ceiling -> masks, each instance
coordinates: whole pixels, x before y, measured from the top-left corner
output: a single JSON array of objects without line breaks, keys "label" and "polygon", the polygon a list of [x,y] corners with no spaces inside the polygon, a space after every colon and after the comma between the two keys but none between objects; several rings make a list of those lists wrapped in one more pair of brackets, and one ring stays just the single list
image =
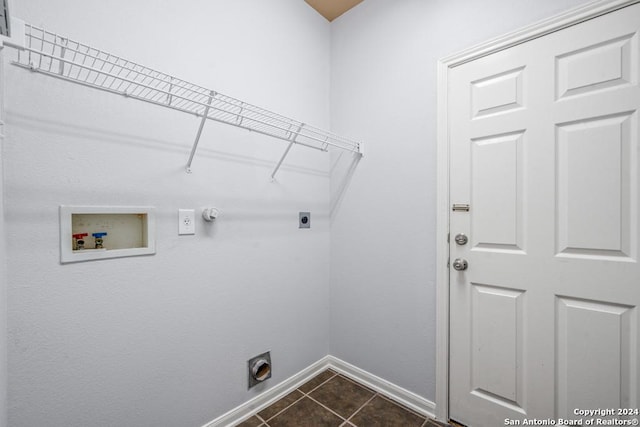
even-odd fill
[{"label": "ceiling", "polygon": [[329,21],[333,21],[333,20],[352,8],[364,0],[304,0]]}]

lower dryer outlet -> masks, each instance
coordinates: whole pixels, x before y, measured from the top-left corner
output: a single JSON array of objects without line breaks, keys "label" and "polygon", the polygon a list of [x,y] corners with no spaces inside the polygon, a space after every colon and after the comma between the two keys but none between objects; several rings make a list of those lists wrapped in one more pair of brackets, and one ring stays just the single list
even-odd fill
[{"label": "lower dryer outlet", "polygon": [[266,352],[252,358],[248,362],[248,388],[251,388],[256,385],[270,378],[271,378],[272,370],[270,352]]}]

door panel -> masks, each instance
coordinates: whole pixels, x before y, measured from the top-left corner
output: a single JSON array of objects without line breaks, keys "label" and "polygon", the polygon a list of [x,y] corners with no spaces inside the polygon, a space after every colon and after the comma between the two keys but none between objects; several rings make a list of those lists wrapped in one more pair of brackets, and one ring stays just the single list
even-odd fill
[{"label": "door panel", "polygon": [[495,400],[499,404],[518,410],[522,408],[524,393],[522,386],[523,370],[523,319],[524,295],[523,291],[472,283],[472,332],[471,336],[472,358],[472,393],[482,397]]},{"label": "door panel", "polygon": [[[629,257],[631,245],[631,218],[637,215],[630,211],[633,205],[630,193],[633,163],[631,153],[636,152],[638,147],[631,140],[632,130],[636,115],[624,112],[623,114],[579,121],[574,123],[557,125],[557,205],[558,221],[557,225],[558,253],[578,256],[606,256]],[[594,165],[600,170],[594,174]]]},{"label": "door panel", "polygon": [[[450,258],[468,260],[468,270],[450,272],[450,417],[466,425],[491,427],[504,424],[504,419],[574,418],[573,409],[640,407],[638,398],[640,329],[637,311],[640,304],[640,268],[638,262],[639,135],[637,111],[640,107],[639,58],[640,3],[450,69],[449,79],[450,203],[470,203],[470,212],[450,212]],[[459,246],[452,238],[460,232],[469,236],[469,244]]]},{"label": "door panel", "polygon": [[630,398],[633,392],[630,381],[634,376],[631,370],[634,365],[631,360],[637,360],[636,350],[632,344],[637,322],[635,307],[564,297],[557,297],[556,326],[556,349],[557,359],[556,376],[557,406],[559,417],[572,418],[574,408],[624,408],[635,407]]},{"label": "door panel", "polygon": [[500,113],[519,108],[523,106],[522,68],[508,71],[476,81],[471,83],[472,109],[472,117],[476,118],[492,114]]},{"label": "door panel", "polygon": [[[472,140],[471,145],[471,203],[474,208],[471,227],[472,245],[474,249],[481,249],[490,250],[494,249],[522,251],[524,249],[523,212],[524,193],[522,176],[523,132],[516,132],[510,134],[486,137]],[[497,193],[501,194],[499,200],[492,196]]]},{"label": "door panel", "polygon": [[637,61],[637,33],[627,35],[574,51],[557,57],[557,77],[558,99],[586,93],[594,91],[633,83],[637,83],[637,73],[633,72],[632,67]]}]

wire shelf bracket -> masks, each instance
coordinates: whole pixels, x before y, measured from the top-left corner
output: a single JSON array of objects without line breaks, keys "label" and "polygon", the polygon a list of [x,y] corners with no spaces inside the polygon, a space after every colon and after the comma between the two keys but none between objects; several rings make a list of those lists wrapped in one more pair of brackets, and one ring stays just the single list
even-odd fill
[{"label": "wire shelf bracket", "polygon": [[11,63],[19,67],[60,79],[193,115],[201,119],[186,167],[188,173],[192,172],[192,164],[206,121],[212,120],[286,141],[288,146],[271,174],[272,181],[294,144],[323,151],[335,148],[348,151],[363,156],[364,147],[362,142],[340,136],[335,134],[186,81],[38,27],[17,20],[15,28],[24,29],[19,36],[20,42],[6,45],[17,49],[17,59]]},{"label": "wire shelf bracket", "polygon": [[197,132],[196,136],[187,164],[186,169],[187,173],[192,173],[191,165],[196,152],[199,141],[202,134],[203,129],[206,122],[207,118],[215,93],[211,90],[204,113]]}]

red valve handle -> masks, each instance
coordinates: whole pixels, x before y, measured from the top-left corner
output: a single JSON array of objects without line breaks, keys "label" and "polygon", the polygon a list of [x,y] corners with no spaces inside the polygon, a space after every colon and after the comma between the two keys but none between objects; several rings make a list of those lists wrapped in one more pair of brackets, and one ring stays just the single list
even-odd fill
[{"label": "red valve handle", "polygon": [[88,236],[88,233],[81,233],[77,234],[74,234],[72,235],[74,239],[82,239],[84,237]]}]

